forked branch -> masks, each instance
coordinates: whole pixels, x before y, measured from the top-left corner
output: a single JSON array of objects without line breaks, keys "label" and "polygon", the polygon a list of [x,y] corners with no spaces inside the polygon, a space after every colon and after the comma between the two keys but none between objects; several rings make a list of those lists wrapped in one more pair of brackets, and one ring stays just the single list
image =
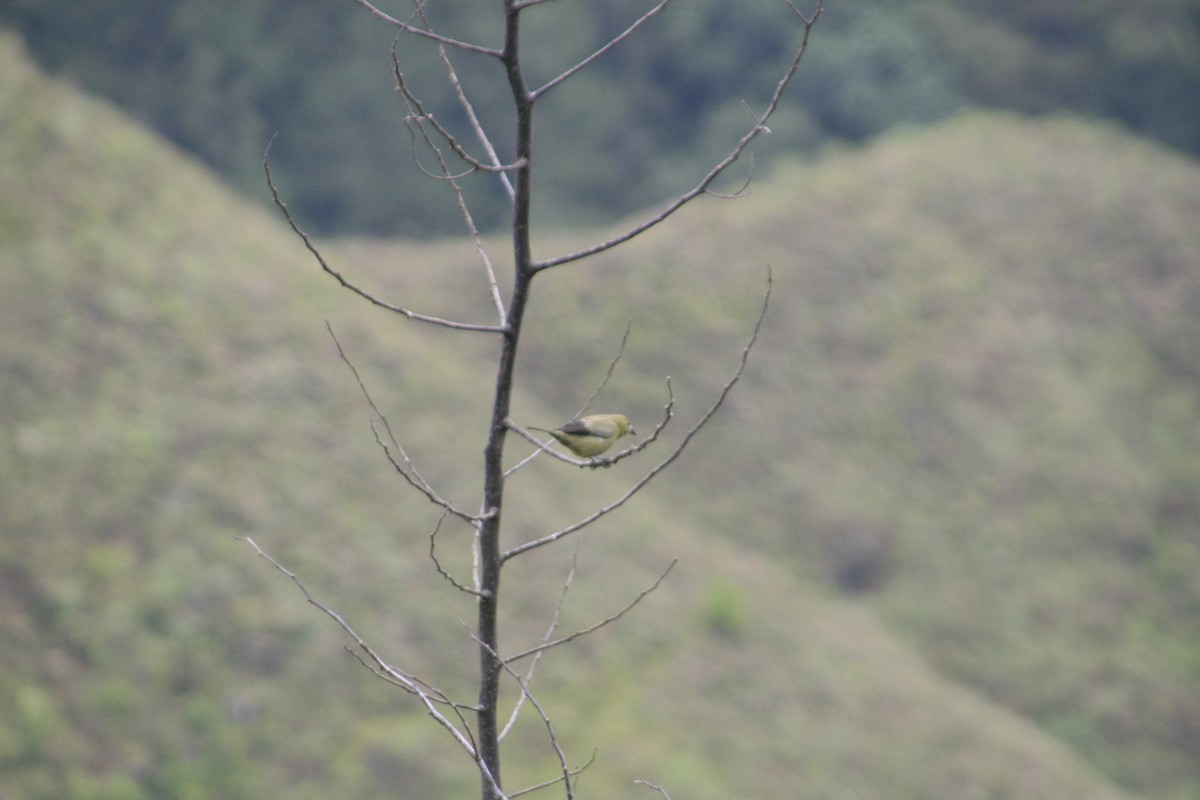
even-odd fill
[{"label": "forked branch", "polygon": [[712,183],[734,163],[739,159],[753,141],[761,134],[767,132],[766,124],[776,111],[784,93],[798,69],[807,49],[811,30],[824,9],[822,0],[813,14],[805,16],[788,0],[784,0],[803,21],[803,32],[800,43],[789,66],[778,82],[764,112],[758,116],[749,131],[740,139],[727,156],[715,164],[694,187],[676,198],[656,214],[613,238],[577,251],[537,262],[531,266],[534,272],[576,261],[613,248],[664,222],[696,197],[708,193]]},{"label": "forked branch", "polygon": [[618,620],[640,603],[643,599],[658,588],[678,562],[677,558],[672,560],[668,566],[650,586],[641,592],[623,608],[611,615],[590,626],[563,637],[551,640],[544,640],[538,645],[516,653],[510,656],[506,660],[509,664],[530,656],[537,656],[547,650],[567,643],[596,631]]},{"label": "forked branch", "polygon": [[400,455],[403,465],[393,456],[388,444],[383,441],[373,423],[371,427],[376,441],[395,470],[414,488],[444,510],[472,524],[479,522],[479,517],[468,514],[441,497],[421,475],[403,447],[399,443],[386,416],[373,399],[356,367],[346,354],[331,325],[326,321],[326,327],[335,345],[339,357],[352,373],[361,392],[372,411],[382,422],[392,446]]},{"label": "forked branch", "polygon": [[[576,772],[569,766],[566,755],[559,741],[554,725],[539,702],[530,690],[528,685],[512,667],[501,659],[492,646],[472,633],[471,638],[480,646],[485,649],[498,661],[502,668],[519,686],[523,695],[537,712],[547,731],[548,738],[551,745],[558,757],[562,771],[561,780],[565,788],[567,800],[574,800],[574,789],[572,777]],[[558,783],[557,779],[551,783]]]},{"label": "forked branch", "polygon": [[506,798],[481,756],[460,714],[458,715],[464,730],[460,730],[437,707],[438,703],[446,703],[457,712],[459,705],[451,702],[439,692],[437,697],[430,693],[423,682],[393,667],[382,659],[366,641],[358,634],[340,614],[324,604],[315,597],[295,573],[289,570],[266,552],[251,537],[237,537],[249,544],[257,554],[290,579],[303,594],[308,602],[335,621],[342,630],[354,640],[358,648],[381,674],[419,698],[428,715],[447,731],[475,762],[482,776],[490,782],[498,798]]},{"label": "forked branch", "polygon": [[649,435],[612,456],[595,456],[585,459],[576,459],[549,447],[549,442],[544,442],[526,429],[510,419],[505,420],[506,427],[536,446],[539,449],[505,472],[506,477],[524,465],[540,452],[546,452],[556,459],[575,466],[592,468],[609,467],[621,460],[643,450],[656,440],[674,416],[674,407],[675,399],[669,375],[666,380],[668,400],[664,407],[664,416]]},{"label": "forked branch", "polygon": [[[454,192],[456,203],[485,271],[491,296],[502,324],[506,317],[505,304],[499,288],[494,267],[456,177],[452,175],[443,155],[430,136],[421,119],[414,119],[412,113],[417,99],[407,90],[400,67],[396,44],[394,40],[392,50],[394,77],[410,112],[407,124],[414,137],[414,161],[421,170],[431,177],[446,180]],[[426,145],[434,154],[440,166],[441,175],[430,174],[420,164],[416,151],[416,134],[418,130]],[[449,60],[444,61],[453,81],[457,79]],[[473,111],[464,96],[462,100],[473,119]],[[505,185],[511,188],[511,184],[506,175],[502,175]],[[480,128],[480,135],[490,149],[490,144]],[[448,133],[444,133],[452,147],[456,145]],[[429,117],[429,122],[433,124],[433,118]]]},{"label": "forked branch", "polygon": [[[560,615],[577,570],[579,549],[577,545],[570,569],[564,581],[558,600],[555,605],[550,623],[542,639],[543,643],[551,641],[558,627]],[[517,700],[506,724],[499,734],[499,741],[503,740],[516,722],[524,703],[525,697],[523,693]],[[539,661],[541,653],[537,653],[527,669],[524,678],[526,685],[530,684]]]},{"label": "forked branch", "polygon": [[771,270],[768,269],[766,290],[761,308],[751,338],[743,349],[737,368],[725,385],[714,402],[687,433],[677,447],[671,453],[648,472],[618,499],[571,525],[539,538],[514,547],[504,552],[500,558],[505,561],[534,549],[550,544],[578,531],[621,506],[679,457],[692,439],[708,422],[722,405],[735,385],[741,379],[751,351],[757,341],[769,304],[773,282]]},{"label": "forked branch", "polygon": [[410,22],[403,21],[387,14],[366,0],[352,0],[377,18],[404,32],[464,51],[500,58],[503,53],[499,50],[457,40],[433,32],[415,25]]},{"label": "forked branch", "polygon": [[502,333],[507,329],[502,325],[487,325],[455,321],[418,313],[403,307],[387,302],[349,281],[337,270],[331,266],[306,232],[300,228],[288,206],[282,199],[272,177],[270,166],[270,152],[277,135],[273,135],[268,143],[264,156],[263,164],[267,182],[274,203],[283,213],[291,229],[301,240],[325,272],[335,279],[341,285],[374,305],[402,315],[411,320],[429,323],[453,329],[492,333]]},{"label": "forked branch", "polygon": [[[430,125],[458,157],[462,159],[473,170],[501,173],[509,172],[524,166],[525,161],[519,161],[513,164],[500,164],[496,153],[489,140],[483,135],[484,144],[496,162],[491,164],[479,160],[466,151],[454,134],[444,127],[436,117],[426,109],[423,103],[411,90],[400,66],[397,48],[398,39],[393,41],[392,51],[393,73],[397,88],[408,108],[408,120]],[[472,120],[476,131],[482,135],[483,130],[474,114],[474,109],[462,92],[456,72],[440,44],[442,51],[444,65],[448,71],[451,82],[455,87],[461,103]],[[428,177],[437,178],[442,177],[421,168]]]},{"label": "forked branch", "polygon": [[[608,42],[579,63],[560,74],[541,87],[529,93],[531,100],[535,101],[601,57],[631,36],[636,31],[665,8],[672,0],[661,0],[658,4],[632,23],[628,28],[608,41]],[[518,7],[530,6],[531,3],[518,3]]]}]

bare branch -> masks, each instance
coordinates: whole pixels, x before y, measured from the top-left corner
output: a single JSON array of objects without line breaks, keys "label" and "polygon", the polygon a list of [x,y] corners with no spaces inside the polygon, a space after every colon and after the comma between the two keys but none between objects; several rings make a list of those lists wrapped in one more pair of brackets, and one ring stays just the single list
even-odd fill
[{"label": "bare branch", "polygon": [[[516,791],[510,794],[510,798],[516,798],[554,785],[563,781],[563,776],[560,776]],[[598,753],[598,749],[593,749],[592,754],[588,761],[578,767],[572,769],[569,773],[570,777],[574,777],[580,774],[592,765],[596,760]],[[548,1],[550,0],[537,0],[539,2]]]},{"label": "bare branch", "polygon": [[392,442],[403,460],[403,464],[393,455],[388,445],[380,436],[373,422],[371,429],[377,444],[396,471],[410,485],[426,496],[430,501],[452,514],[474,525],[483,519],[483,516],[472,515],[457,508],[452,504],[440,497],[427,483],[416,470],[415,466],[401,445],[397,445],[393,436]]},{"label": "bare branch", "polygon": [[360,6],[369,11],[372,15],[401,30],[419,37],[428,39],[450,47],[498,58],[502,56],[502,51],[456,40],[413,25],[388,15],[366,0],[352,0]]},{"label": "bare branch", "polygon": [[[412,674],[405,673],[406,677],[418,684],[429,694],[431,700],[440,705],[445,705],[453,710],[463,726],[463,732],[474,745],[474,739],[468,723],[462,715],[462,711],[477,711],[478,707],[474,705],[453,701],[441,690]],[[409,686],[396,680],[389,675],[384,673],[375,665],[365,660],[362,653],[348,645],[344,644],[343,649],[360,663],[365,669],[370,671],[378,678],[410,694],[417,695]]]},{"label": "bare branch", "polygon": [[[458,93],[460,101],[464,104],[473,121],[477,133],[484,137],[484,145],[488,148],[494,160],[493,165],[480,161],[466,151],[451,132],[443,126],[410,89],[400,67],[397,45],[399,38],[393,40],[392,51],[393,74],[397,87],[409,110],[408,120],[431,125],[438,134],[459,157],[472,168],[454,176],[462,177],[476,170],[489,172],[504,173],[521,168],[526,162],[522,160],[512,164],[501,164],[496,153],[483,133],[478,120],[474,118],[474,112],[457,82],[457,76],[444,52],[444,48],[439,44],[439,51],[442,52],[444,64],[449,71]],[[437,179],[443,177],[422,168],[418,161],[418,167],[429,177]]]},{"label": "bare branch", "polygon": [[641,602],[645,597],[658,588],[665,578],[678,562],[676,557],[651,586],[639,593],[632,601],[619,611],[587,628],[579,630],[567,636],[551,641],[544,641],[538,645],[510,656],[506,660],[509,664],[531,655],[538,657],[542,652],[564,644],[591,633],[619,619]]},{"label": "bare branch", "polygon": [[[460,105],[466,114],[473,131],[490,158],[492,166],[498,168],[498,175],[511,201],[515,196],[515,190],[506,168],[501,168],[501,161],[494,146],[475,113],[474,106],[468,99],[444,45],[438,44],[438,52]],[[431,28],[425,15],[421,4],[424,0],[412,0],[427,28]],[[516,166],[523,166],[526,162],[522,160]]]},{"label": "bare branch", "polygon": [[[569,590],[577,571],[579,549],[577,545],[573,558],[571,567],[565,579],[560,596],[555,606],[550,624],[542,639],[543,644],[549,641],[557,629],[559,618]],[[516,721],[525,699],[523,693],[514,705],[513,710],[507,723],[497,738],[502,741]],[[540,660],[541,652],[537,652],[524,677],[527,686],[531,683],[536,666]]]},{"label": "bare branch", "polygon": [[[542,451],[548,452],[567,463],[578,465],[592,465],[591,462],[578,461],[570,458],[549,447],[549,443],[542,441],[508,419],[506,425],[539,448],[506,470],[504,474],[506,478],[519,470],[535,458]],[[575,416],[579,417],[584,413],[612,377],[616,366],[623,354],[631,331],[632,321],[628,321],[618,351],[608,368],[604,377],[596,387]]]},{"label": "bare branch", "polygon": [[671,800],[670,796],[662,787],[644,780],[638,779],[634,781],[637,784],[644,785],[658,792],[664,800]]},{"label": "bare branch", "polygon": [[444,510],[433,530],[430,534],[430,538],[429,555],[438,573],[454,587],[465,593],[478,597],[483,595],[479,592],[460,583],[455,579],[444,569],[436,555],[435,548],[436,536],[440,529],[441,524],[445,517],[447,512]]},{"label": "bare branch", "polygon": [[488,651],[506,673],[516,681],[524,695],[537,712],[547,730],[549,740],[559,759],[562,772],[562,780],[565,787],[567,800],[572,800],[574,796],[574,788],[571,778],[574,773],[567,762],[566,755],[562,748],[553,725],[548,716],[537,699],[531,692],[526,682],[495,651],[489,643],[485,642],[472,632],[471,637],[475,642]]},{"label": "bare branch", "polygon": [[594,456],[584,459],[574,458],[550,447],[550,443],[542,441],[510,418],[504,420],[504,426],[536,446],[539,449],[504,472],[506,477],[525,465],[540,452],[544,451],[559,460],[574,466],[592,468],[609,467],[621,460],[644,449],[657,438],[673,416],[674,398],[669,376],[666,382],[670,396],[668,402],[664,407],[664,418],[647,437],[612,456]]},{"label": "bare branch", "polygon": [[335,279],[344,287],[375,305],[402,315],[411,320],[429,323],[453,329],[494,333],[501,333],[506,330],[505,326],[487,325],[459,322],[421,314],[385,301],[366,291],[345,279],[342,274],[329,264],[307,234],[299,226],[286,203],[282,200],[272,178],[270,167],[270,152],[277,135],[273,135],[266,148],[263,164],[267,182],[275,204],[284,214],[288,223],[296,235],[300,237],[306,247],[316,259],[324,271]]},{"label": "bare branch", "polygon": [[[493,263],[485,248],[478,228],[475,224],[456,176],[451,175],[449,168],[440,150],[434,143],[419,119],[413,122],[411,116],[408,125],[411,132],[414,126],[419,130],[426,144],[436,157],[442,172],[440,176],[429,173],[420,164],[416,149],[414,131],[414,160],[422,171],[433,178],[446,180],[453,190],[458,208],[472,239],[476,252],[484,266],[490,293],[502,325],[506,317],[505,304],[499,288]],[[393,56],[394,74],[399,86],[403,87],[403,77],[399,67],[398,57],[393,44]],[[401,90],[410,111],[417,100],[406,89]]]},{"label": "bare branch", "polygon": [[817,7],[811,15],[806,15],[790,0],[784,0],[785,4],[789,6],[794,13],[802,20],[807,27],[813,26],[820,15],[824,10],[823,0],[819,0]]},{"label": "bare branch", "polygon": [[772,286],[772,274],[768,268],[767,289],[763,299],[763,303],[750,340],[744,348],[736,371],[726,383],[715,401],[687,433],[676,449],[635,483],[624,495],[579,521],[555,532],[512,548],[502,554],[501,559],[505,561],[534,549],[551,543],[580,530],[621,506],[680,456],[687,445],[723,404],[732,389],[742,376],[751,350],[757,341],[768,307]]},{"label": "bare branch", "polygon": [[[546,445],[548,444],[542,442],[526,432],[522,433],[509,425],[511,430],[516,431],[538,448],[503,472],[506,479],[530,462],[542,452],[548,452],[556,455],[560,455]],[[567,460],[564,456],[562,460]]]},{"label": "bare branch", "polygon": [[[727,199],[731,200],[738,199],[748,194],[749,187],[753,180],[755,169],[754,154],[752,150],[748,155],[750,163],[747,172],[747,177],[741,186],[733,192],[726,193],[714,191],[712,188],[704,190],[707,195],[723,199]],[[769,134],[769,128],[765,131]]]},{"label": "bare branch", "polygon": [[694,187],[678,197],[656,214],[613,238],[577,251],[535,263],[531,268],[537,271],[579,260],[610,249],[639,235],[663,222],[692,200],[707,192],[711,183],[739,158],[751,143],[762,133],[767,131],[766,124],[779,106],[783,93],[793,78],[807,49],[811,31],[823,9],[823,3],[819,3],[817,9],[810,18],[800,14],[804,24],[801,42],[789,66],[777,84],[767,107],[751,128],[737,143],[728,155],[714,165]]},{"label": "bare branch", "polygon": [[[437,701],[426,689],[424,684],[386,663],[346,621],[340,614],[317,600],[295,573],[289,570],[267,553],[249,537],[236,537],[250,544],[259,555],[292,581],[304,595],[307,601],[332,619],[354,640],[358,647],[381,672],[391,678],[396,683],[403,686],[420,699],[428,714],[443,727],[468,754],[476,764],[481,773],[491,783],[498,798],[506,797],[479,754],[478,749],[470,738],[457,728],[436,706]],[[452,708],[458,709],[456,704],[451,703]]]},{"label": "bare branch", "polygon": [[669,375],[666,381],[668,393],[668,400],[664,407],[664,416],[651,433],[643,439],[612,456],[596,456],[586,459],[576,459],[550,447],[550,443],[542,441],[510,418],[504,421],[505,426],[536,446],[539,449],[505,471],[505,477],[509,476],[534,458],[540,452],[544,451],[561,461],[575,466],[592,468],[609,467],[618,461],[643,450],[657,439],[673,417],[673,409],[675,400]]},{"label": "bare branch", "polygon": [[427,497],[430,501],[458,517],[473,524],[478,522],[479,518],[457,509],[454,505],[440,497],[432,487],[423,478],[395,436],[387,417],[375,402],[355,366],[346,354],[330,324],[326,321],[327,330],[335,345],[339,357],[352,373],[360,390],[373,412],[382,422],[392,444],[404,459],[404,468],[393,458],[387,444],[382,441],[372,422],[371,428],[376,440],[393,466],[405,479],[411,485]]},{"label": "bare branch", "polygon": [[587,399],[575,416],[581,416],[590,406],[594,400],[612,378],[616,367],[623,355],[628,341],[632,326],[632,320],[629,320],[619,346],[618,351],[610,363],[605,375]]},{"label": "bare branch", "polygon": [[[672,0],[661,0],[658,4],[632,23],[626,30],[616,36],[592,54],[574,66],[554,78],[546,84],[530,93],[530,100],[534,101],[589,65],[631,36],[637,30],[665,8]],[[517,3],[518,8],[530,3]]]}]

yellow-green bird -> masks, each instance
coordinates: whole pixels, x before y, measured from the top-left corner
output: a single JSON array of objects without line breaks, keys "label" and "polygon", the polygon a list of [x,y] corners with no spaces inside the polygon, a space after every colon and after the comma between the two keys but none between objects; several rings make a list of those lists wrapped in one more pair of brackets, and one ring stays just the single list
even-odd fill
[{"label": "yellow-green bird", "polygon": [[528,426],[533,430],[548,433],[577,456],[583,458],[594,457],[608,450],[616,440],[627,434],[636,433],[628,417],[622,414],[596,414],[574,419],[558,428],[553,430]]}]

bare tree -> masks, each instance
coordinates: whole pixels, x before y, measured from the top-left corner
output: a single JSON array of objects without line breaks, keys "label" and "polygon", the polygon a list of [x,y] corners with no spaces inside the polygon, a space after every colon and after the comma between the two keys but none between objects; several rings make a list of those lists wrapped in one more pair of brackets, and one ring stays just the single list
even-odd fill
[{"label": "bare tree", "polygon": [[[697,432],[712,418],[741,376],[770,299],[769,274],[760,314],[732,374],[709,406],[674,445],[620,496],[572,524],[506,550],[500,547],[506,480],[543,451],[579,467],[609,466],[654,444],[674,416],[674,396],[668,379],[663,417],[649,435],[615,455],[580,460],[561,455],[510,418],[510,403],[522,326],[533,280],[552,269],[608,251],[667,221],[686,204],[703,195],[737,196],[717,193],[712,185],[764,133],[806,51],[810,33],[823,10],[822,0],[807,14],[789,0],[780,0],[795,18],[796,44],[764,108],[752,112],[747,132],[688,189],[619,235],[572,252],[536,260],[531,245],[531,219],[534,106],[666,11],[672,0],[658,0],[616,36],[544,84],[531,88],[525,76],[521,34],[523,16],[554,0],[495,0],[502,5],[503,27],[499,46],[478,45],[436,31],[425,11],[426,0],[413,0],[413,11],[404,18],[393,17],[366,0],[352,1],[398,32],[391,58],[396,87],[407,108],[407,124],[422,171],[451,190],[474,245],[495,311],[494,322],[469,322],[420,313],[372,294],[336,271],[293,217],[270,176],[270,146],[263,164],[273,199],[323,270],[347,289],[371,303],[412,320],[455,331],[499,336],[499,348],[490,423],[484,453],[482,498],[478,512],[457,507],[424,478],[355,370],[354,377],[381,425],[375,439],[397,474],[447,515],[474,528],[474,571],[469,585],[452,577],[437,558],[435,543],[441,521],[430,536],[430,556],[436,571],[457,589],[472,596],[477,609],[476,625],[468,634],[479,650],[478,694],[473,702],[464,702],[390,664],[335,611],[316,599],[296,576],[252,542],[257,552],[296,582],[308,600],[336,621],[355,642],[358,659],[378,676],[412,694],[473,760],[480,776],[482,800],[497,800],[560,784],[567,799],[574,797],[574,778],[585,765],[570,764],[549,715],[529,687],[541,655],[617,620],[660,584],[674,563],[649,587],[618,612],[586,628],[565,635],[558,632],[558,614],[575,572],[568,574],[548,629],[540,644],[505,655],[497,633],[501,572],[507,562],[573,535],[623,505],[680,456]],[[533,708],[559,761],[561,773],[540,785],[509,792],[502,788],[500,742],[523,708]],[[491,59],[507,80],[514,112],[513,153],[502,158],[496,139],[480,121],[456,71],[455,56],[465,53]],[[462,179],[472,173],[489,173],[499,182],[511,203],[512,285],[503,290],[463,192]],[[435,49],[469,129],[467,137],[443,124],[406,80],[400,57],[400,44],[416,39]],[[506,467],[503,454],[510,431],[526,439],[537,448],[528,458]],[[499,687],[506,675],[521,692],[506,722],[500,718]],[[587,406],[611,376],[624,350],[624,341],[605,378],[583,407]],[[351,370],[355,368],[338,343],[339,354]],[[664,789],[642,782],[665,796]]]}]

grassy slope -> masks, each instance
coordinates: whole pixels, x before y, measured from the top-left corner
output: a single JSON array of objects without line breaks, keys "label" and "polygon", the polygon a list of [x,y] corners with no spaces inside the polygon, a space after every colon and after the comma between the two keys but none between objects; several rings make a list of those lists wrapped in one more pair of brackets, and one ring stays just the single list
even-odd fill
[{"label": "grassy slope", "polygon": [[[601,372],[627,318],[636,320],[629,353],[606,401],[653,419],[664,373],[676,375],[682,412],[692,415],[729,369],[752,316],[764,261],[776,265],[775,309],[745,388],[685,467],[586,540],[564,630],[618,607],[676,554],[684,560],[667,584],[621,626],[545,661],[538,677],[576,761],[599,744],[602,759],[583,779],[585,796],[635,795],[636,776],[668,785],[676,797],[1125,797],[1068,744],[1121,780],[1161,793],[1195,779],[1178,762],[1195,693],[1194,605],[1194,385],[1182,374],[1195,334],[1181,305],[1195,301],[1195,251],[1179,219],[1197,208],[1195,168],[1125,138],[1081,125],[984,118],[830,159],[732,204],[709,205],[609,264],[551,274],[535,298],[518,415],[538,421],[568,413]],[[466,603],[429,573],[423,553],[433,511],[399,488],[377,456],[358,393],[330,347],[321,319],[330,320],[430,478],[469,503],[491,349],[483,338],[433,335],[365,308],[326,284],[282,227],[118,115],[32,73],[7,39],[0,48],[0,197],[0,247],[3,397],[0,567],[4,591],[0,747],[6,796],[331,796],[462,796],[473,783],[466,765],[406,701],[367,677],[339,651],[341,636],[232,536],[255,535],[402,663],[452,689],[466,684],[471,660],[456,616],[470,617]],[[486,318],[487,305],[465,247],[345,244],[366,282],[419,307]],[[571,518],[585,491],[612,498],[638,466],[580,475],[545,461],[514,482],[510,536],[527,536]],[[513,565],[510,640],[535,639],[570,556],[566,551]],[[875,571],[870,594],[848,600],[827,589],[862,559]],[[1125,183],[1135,173],[1165,184],[1128,214]],[[1139,747],[1159,757],[1159,784],[1126,764]],[[1054,189],[1050,207],[1072,219],[1036,214],[1032,204]],[[545,776],[516,758],[512,784]],[[454,566],[462,531],[445,531],[444,550]],[[1080,175],[1112,184],[1107,194],[1079,188]],[[1070,272],[1100,255],[1103,272]],[[1029,151],[1004,164],[1002,143]],[[514,741],[538,742],[533,722]],[[1067,225],[1096,225],[1086,241]],[[1131,263],[1121,243],[1146,249]],[[1110,203],[1102,220],[1087,203]]]},{"label": "grassy slope", "polygon": [[[1200,665],[1200,435],[1197,320],[1200,316],[1200,172],[1196,165],[1105,128],[1064,119],[1028,122],[993,114],[889,139],[862,153],[831,154],[814,167],[795,169],[736,206],[706,207],[689,216],[695,235],[647,242],[611,265],[610,277],[656,330],[642,332],[640,359],[697,375],[714,352],[730,352],[727,305],[746,319],[764,261],[775,265],[778,304],[750,386],[735,398],[733,412],[684,469],[678,501],[703,503],[714,526],[744,536],[805,574],[855,589],[939,669],[1060,735],[1125,784],[1153,793],[1196,795]],[[571,342],[556,336],[553,347],[581,346],[631,312],[620,306]],[[736,493],[712,491],[738,475]],[[547,321],[545,329],[565,330],[565,315]],[[749,532],[744,509],[757,509]],[[674,310],[658,305],[669,292]]]}]

